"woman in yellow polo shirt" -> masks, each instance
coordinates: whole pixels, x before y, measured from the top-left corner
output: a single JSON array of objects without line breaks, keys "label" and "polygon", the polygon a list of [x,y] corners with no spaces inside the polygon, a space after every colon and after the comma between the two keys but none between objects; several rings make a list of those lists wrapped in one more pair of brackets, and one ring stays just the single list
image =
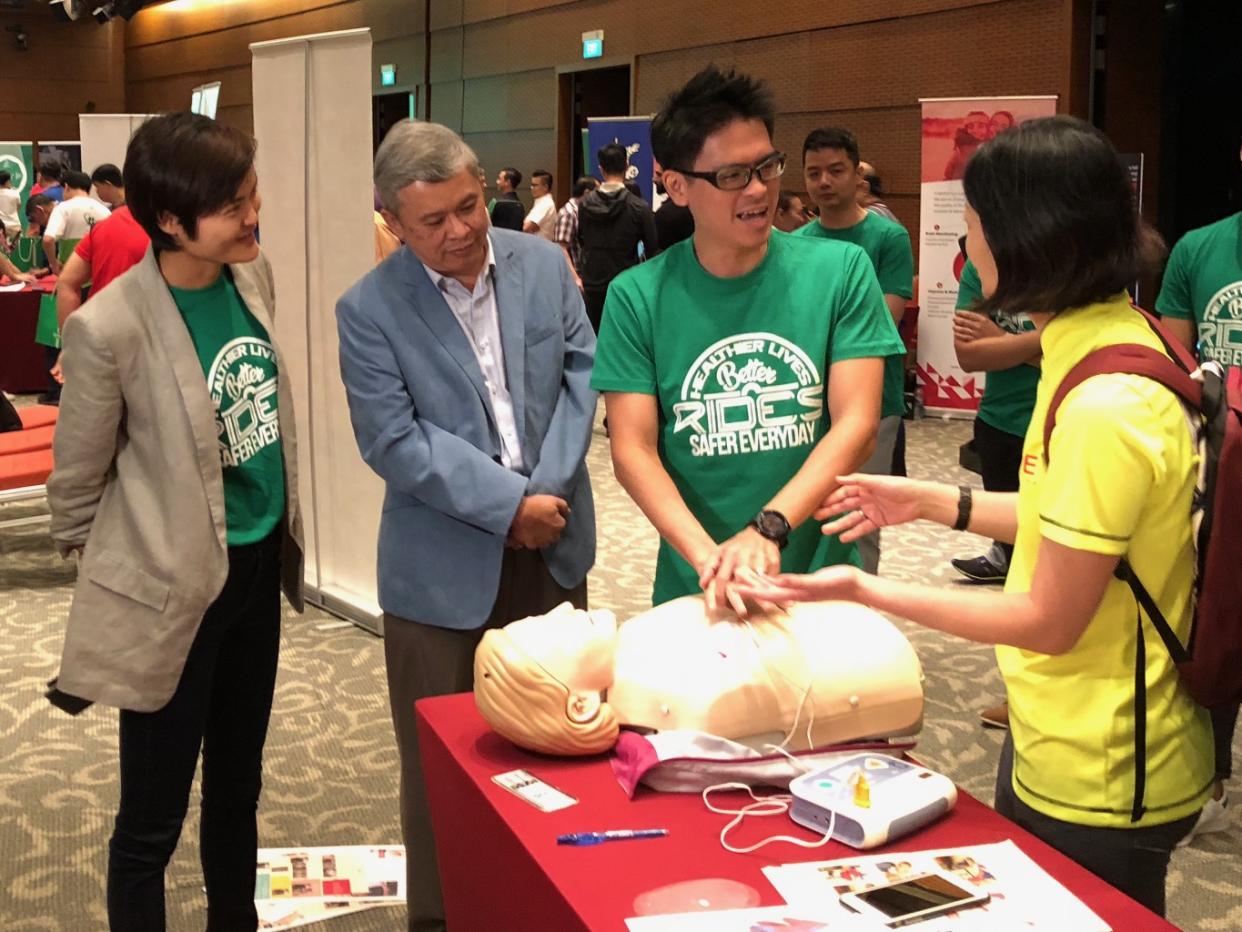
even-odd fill
[{"label": "woman in yellow polo shirt", "polygon": [[1189,831],[1211,791],[1214,764],[1209,718],[1181,686],[1172,660],[1126,584],[1113,576],[1123,555],[1184,641],[1189,634],[1194,557],[1189,516],[1198,460],[1179,399],[1155,382],[1132,375],[1097,375],[1070,392],[1059,410],[1046,461],[1043,435],[1049,402],[1060,380],[1088,353],[1107,344],[1138,343],[1160,349],[1160,341],[1130,304],[1124,288],[1140,273],[1140,236],[1127,177],[1109,141],[1097,130],[1073,117],[1033,120],[982,145],[965,172],[967,250],[982,280],[984,312],[1039,307],[1055,312],[1042,337],[1043,375],[1025,442],[1018,493],[973,492],[937,483],[864,475],[847,476],[816,517],[837,517],[823,528],[849,541],[882,527],[922,518],[1016,544],[1004,593],[935,588],[869,576],[842,565],[804,576],[756,577],[743,594],[767,601],[849,599],[970,640],[994,644],[1010,700],[1011,733],[1000,756],[996,809],[1161,915],[1165,906],[1164,883],[1172,847]]}]

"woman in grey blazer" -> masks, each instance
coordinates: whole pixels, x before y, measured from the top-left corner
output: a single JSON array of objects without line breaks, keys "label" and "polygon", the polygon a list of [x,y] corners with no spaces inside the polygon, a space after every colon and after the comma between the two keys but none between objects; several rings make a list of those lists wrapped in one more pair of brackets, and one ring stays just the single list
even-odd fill
[{"label": "woman in grey blazer", "polygon": [[95,700],[120,711],[120,807],[109,847],[108,910],[112,930],[164,930],[164,871],[179,838],[201,746],[203,756],[201,854],[207,893],[209,930],[253,930],[257,924],[253,896],[261,759],[272,702],[279,642],[281,584],[295,607],[301,609],[302,554],[292,405],[284,367],[272,336],[272,273],[256,242],[259,205],[252,138],[204,117],[182,113],[151,119],[132,138],[124,167],[130,211],[153,240],[145,258],[70,316],[64,328],[64,391],[54,450],[56,468],[47,486],[54,540],[61,553],[78,557],[79,570],[53,702],[76,712]]}]

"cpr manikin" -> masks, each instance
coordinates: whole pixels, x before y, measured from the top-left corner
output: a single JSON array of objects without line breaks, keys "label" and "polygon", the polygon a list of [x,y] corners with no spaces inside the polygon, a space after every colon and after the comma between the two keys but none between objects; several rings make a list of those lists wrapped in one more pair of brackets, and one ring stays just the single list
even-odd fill
[{"label": "cpr manikin", "polygon": [[476,703],[484,717],[496,732],[528,750],[565,755],[599,753],[615,745],[619,726],[658,731],[682,730],[703,732],[755,747],[777,744],[792,752],[853,741],[915,734],[922,725],[921,673],[916,655],[904,636],[881,615],[863,606],[843,602],[795,604],[787,611],[741,621],[734,616],[711,617],[702,598],[691,596],[664,603],[618,626],[609,611],[582,612],[563,605],[548,614],[520,620],[485,634],[475,656]]}]

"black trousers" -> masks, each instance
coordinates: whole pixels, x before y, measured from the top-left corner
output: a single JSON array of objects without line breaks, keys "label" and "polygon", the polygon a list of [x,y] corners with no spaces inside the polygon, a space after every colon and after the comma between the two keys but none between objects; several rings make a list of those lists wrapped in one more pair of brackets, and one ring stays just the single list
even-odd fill
[{"label": "black trousers", "polygon": [[1211,710],[1211,716],[1215,746],[1215,770],[1218,781],[1226,781],[1232,777],[1232,742],[1239,714],[1239,704]]},{"label": "black trousers", "polygon": [[280,623],[279,574],[281,529],[258,544],[229,548],[229,572],[225,586],[204,617],[190,651],[176,691],[167,705],[154,713],[120,712],[120,806],[109,848],[107,900],[110,927],[113,932],[160,932],[165,928],[164,871],[176,847],[187,810],[190,790],[201,747],[203,760],[200,853],[207,894],[208,932],[252,932],[258,926],[254,900],[257,839],[256,814],[261,784],[262,752],[268,727],[278,660]]},{"label": "black trousers", "polygon": [[603,310],[607,292],[607,286],[601,289],[589,288],[584,288],[583,293],[584,303],[589,320],[597,336],[601,326]]},{"label": "black trousers", "polygon": [[572,589],[563,588],[552,578],[539,551],[505,550],[497,597],[488,619],[478,628],[461,630],[443,628],[384,613],[384,635],[387,675],[391,708],[401,766],[400,797],[402,833],[407,855],[408,929],[412,932],[446,929],[431,818],[421,766],[414,707],[417,699],[473,690],[473,655],[485,631],[518,619],[547,612],[565,600],[582,609],[588,604],[586,579]]},{"label": "black trousers", "polygon": [[1165,883],[1171,854],[1178,842],[1187,835],[1197,820],[1197,813],[1174,822],[1135,829],[1085,826],[1062,821],[1040,813],[1019,800],[1012,787],[1013,748],[1012,735],[1007,733],[1002,750],[997,774],[995,808],[998,813],[1014,822],[1163,918],[1166,908]]},{"label": "black trousers", "polygon": [[[986,491],[1005,492],[1018,492],[1024,437],[999,430],[976,417],[974,423],[974,438],[976,451],[980,460],[983,486]],[[1012,558],[1013,544],[997,541],[997,545],[1004,552],[1007,561]]]}]

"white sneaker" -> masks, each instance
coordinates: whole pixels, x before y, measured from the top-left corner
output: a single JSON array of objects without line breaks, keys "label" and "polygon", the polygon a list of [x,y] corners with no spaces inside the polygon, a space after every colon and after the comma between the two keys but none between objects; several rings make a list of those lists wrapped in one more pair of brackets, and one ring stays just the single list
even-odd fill
[{"label": "white sneaker", "polygon": [[1227,791],[1223,791],[1220,799],[1210,798],[1202,810],[1196,823],[1188,835],[1178,843],[1178,847],[1183,847],[1189,844],[1196,836],[1224,831],[1229,828],[1229,799]]}]

